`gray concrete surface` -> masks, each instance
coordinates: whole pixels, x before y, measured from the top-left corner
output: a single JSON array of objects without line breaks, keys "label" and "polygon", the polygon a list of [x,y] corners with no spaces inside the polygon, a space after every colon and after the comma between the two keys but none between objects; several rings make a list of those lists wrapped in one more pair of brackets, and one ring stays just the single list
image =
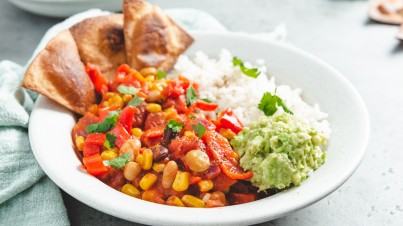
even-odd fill
[{"label": "gray concrete surface", "polygon": [[[319,0],[307,0],[303,1],[281,0],[266,1],[262,0],[205,0],[201,1],[187,0],[152,0],[163,8],[190,7],[203,10],[213,15],[232,31],[262,32],[269,31],[280,23],[286,23],[289,35],[288,42],[321,58],[331,64],[346,76],[362,95],[370,114],[371,122],[371,137],[365,158],[355,174],[339,189],[324,199],[306,208],[281,218],[260,225],[305,225],[309,226],[332,225],[364,225],[368,226],[389,225],[403,225],[403,72],[403,44],[394,37],[399,27],[372,23],[367,17],[367,1]],[[45,31],[60,20],[36,16],[17,9],[6,1],[0,1],[0,60],[9,59],[22,64],[26,62]],[[109,225],[130,225],[131,223],[101,213],[64,194],[64,198],[72,225],[98,225],[102,222]]]}]

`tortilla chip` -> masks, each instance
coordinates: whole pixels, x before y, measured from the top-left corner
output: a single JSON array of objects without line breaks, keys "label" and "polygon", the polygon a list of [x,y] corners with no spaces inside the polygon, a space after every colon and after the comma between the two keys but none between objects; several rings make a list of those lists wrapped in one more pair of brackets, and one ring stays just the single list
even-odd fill
[{"label": "tortilla chip", "polygon": [[126,63],[126,56],[124,43],[123,26],[123,14],[112,14],[110,15],[95,17],[87,19],[71,27],[70,30],[75,40],[82,60],[85,64],[90,63],[96,65],[101,72],[103,76],[112,81],[117,68],[122,64]]},{"label": "tortilla chip", "polygon": [[159,8],[141,0],[124,0],[123,10],[124,16],[124,31],[127,60],[130,66],[138,70],[150,66],[163,69],[165,71],[169,71],[175,63],[178,56],[184,52],[192,43],[194,41],[192,37],[171,19]]},{"label": "tortilla chip", "polygon": [[96,102],[96,94],[92,83],[89,77],[86,73],[84,65],[81,61],[74,39],[70,31],[67,30],[62,32],[50,41],[45,48],[38,54],[29,67],[25,75],[22,86],[35,91],[51,99],[73,111],[80,114],[84,114],[89,106]]}]

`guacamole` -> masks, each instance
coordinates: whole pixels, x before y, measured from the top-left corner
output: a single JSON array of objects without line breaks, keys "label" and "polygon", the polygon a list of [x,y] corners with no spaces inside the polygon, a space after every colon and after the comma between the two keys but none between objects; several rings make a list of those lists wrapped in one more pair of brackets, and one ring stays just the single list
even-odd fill
[{"label": "guacamole", "polygon": [[283,189],[292,185],[297,186],[308,177],[311,172],[316,169],[324,163],[326,155],[322,149],[326,142],[325,136],[291,114],[284,113],[280,113],[270,117],[264,116],[257,121],[251,123],[249,127],[245,127],[230,143],[240,158],[240,165],[246,170],[252,170],[254,174],[250,181],[261,190],[272,188]]}]

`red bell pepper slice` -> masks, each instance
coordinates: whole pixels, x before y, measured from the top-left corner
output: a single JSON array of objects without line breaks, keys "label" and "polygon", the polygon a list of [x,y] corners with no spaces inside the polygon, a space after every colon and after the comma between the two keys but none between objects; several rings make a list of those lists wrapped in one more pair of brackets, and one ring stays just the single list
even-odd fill
[{"label": "red bell pepper slice", "polygon": [[229,108],[220,113],[217,121],[219,121],[220,128],[222,128],[231,129],[234,133],[238,134],[243,128],[243,126],[239,119],[233,113],[232,109]]},{"label": "red bell pepper slice", "polygon": [[93,134],[88,134],[86,140],[85,138],[85,143],[101,146],[103,145],[106,139],[106,134],[102,133],[91,133]]},{"label": "red bell pepper slice", "polygon": [[211,131],[207,130],[204,136],[204,138],[207,144],[207,150],[212,153],[213,157],[218,160],[218,163],[221,169],[229,178],[234,179],[247,179],[253,177],[253,172],[249,171],[250,172],[245,172],[239,165],[237,161],[236,153],[232,149],[227,139],[212,129]]},{"label": "red bell pepper slice", "polygon": [[193,175],[190,175],[189,178],[189,184],[192,185],[196,184],[201,181],[201,177]]},{"label": "red bell pepper slice", "polygon": [[120,106],[116,104],[106,107],[102,108],[99,108],[98,115],[99,115],[98,122],[100,122],[104,121],[107,116],[109,115],[109,112],[120,109]]},{"label": "red bell pepper slice", "polygon": [[109,89],[108,84],[109,84],[108,80],[104,77],[102,75],[98,68],[91,64],[87,63],[86,66],[86,71],[89,76],[91,80],[94,85],[95,89],[98,93],[102,95],[107,92],[109,91]]},{"label": "red bell pepper slice", "polygon": [[109,132],[115,135],[116,137],[115,145],[120,149],[124,142],[130,138],[131,136],[126,130],[121,123],[116,123],[116,126]]},{"label": "red bell pepper slice", "polygon": [[123,64],[119,66],[115,74],[115,81],[119,83],[123,82],[123,81],[126,76],[130,71],[131,70],[130,66],[126,64]]},{"label": "red bell pepper slice", "polygon": [[108,169],[103,163],[102,159],[99,154],[96,154],[88,157],[84,157],[83,159],[83,163],[88,173],[94,176],[100,176],[107,172],[108,170]]},{"label": "red bell pepper slice", "polygon": [[195,103],[195,107],[200,109],[204,111],[213,111],[217,109],[218,105],[217,103],[209,103],[201,100],[197,100]]},{"label": "red bell pepper slice", "polygon": [[126,106],[120,114],[117,119],[117,122],[121,124],[126,130],[129,133],[131,133],[133,123],[133,119],[136,112],[137,112],[137,108],[133,106]]},{"label": "red bell pepper slice", "polygon": [[84,143],[83,154],[84,157],[88,157],[93,155],[101,153],[100,152],[100,146],[95,144],[88,143]]}]

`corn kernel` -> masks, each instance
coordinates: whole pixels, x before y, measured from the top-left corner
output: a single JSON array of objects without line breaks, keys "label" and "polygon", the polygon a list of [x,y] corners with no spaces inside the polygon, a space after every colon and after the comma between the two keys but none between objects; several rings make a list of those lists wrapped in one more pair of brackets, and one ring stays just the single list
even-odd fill
[{"label": "corn kernel", "polygon": [[132,95],[128,94],[124,94],[122,97],[122,98],[125,103],[129,102],[132,98]]},{"label": "corn kernel", "polygon": [[83,151],[84,147],[85,138],[82,136],[77,136],[75,140],[76,146],[79,151]]},{"label": "corn kernel", "polygon": [[116,94],[112,92],[107,92],[104,97],[106,98],[104,99],[108,99],[114,96]]},{"label": "corn kernel", "polygon": [[159,195],[157,190],[153,189],[149,189],[151,190],[144,191],[142,195],[142,199],[150,202],[156,202],[158,198]]},{"label": "corn kernel", "polygon": [[161,105],[153,103],[150,103],[146,105],[146,110],[151,113],[161,112],[162,110]]},{"label": "corn kernel", "polygon": [[214,183],[210,180],[202,180],[198,182],[198,186],[200,191],[202,192],[206,192],[212,189],[213,189],[214,185]]},{"label": "corn kernel", "polygon": [[143,159],[143,155],[142,154],[138,154],[135,159],[135,162],[139,164],[140,165],[142,165]]},{"label": "corn kernel", "polygon": [[116,94],[117,95],[115,95],[108,100],[110,106],[111,105],[117,105],[121,107],[125,106],[124,105],[124,103],[122,97],[120,97],[120,96]]},{"label": "corn kernel", "polygon": [[151,173],[147,173],[140,181],[140,185],[141,189],[146,190],[153,186],[157,180],[158,179],[156,175]]},{"label": "corn kernel", "polygon": [[106,150],[102,152],[101,155],[102,160],[110,160],[114,158],[118,157],[118,154],[114,152],[109,150]]},{"label": "corn kernel", "polygon": [[136,127],[137,128],[133,128],[132,131],[132,135],[137,137],[141,137],[141,136],[143,132],[141,129]]},{"label": "corn kernel", "polygon": [[143,158],[142,163],[141,165],[144,170],[148,170],[151,169],[153,162],[153,152],[149,149],[144,149],[143,152]]},{"label": "corn kernel", "polygon": [[228,129],[221,128],[219,132],[221,135],[229,140],[233,139],[236,135],[232,130]]},{"label": "corn kernel", "polygon": [[158,91],[160,91],[160,93],[163,89],[162,85],[159,83],[154,83],[150,86],[151,88],[151,90]]},{"label": "corn kernel", "polygon": [[154,163],[152,167],[154,171],[160,173],[161,171],[162,173],[165,167],[165,164],[163,163]]},{"label": "corn kernel", "polygon": [[145,77],[146,82],[147,81],[152,81],[150,82],[154,81],[154,76],[153,75],[149,75]]},{"label": "corn kernel", "polygon": [[140,192],[136,187],[131,184],[126,184],[122,187],[121,192],[123,193],[133,197],[139,198],[140,196]]},{"label": "corn kernel", "polygon": [[179,191],[178,192],[187,190],[189,186],[189,173],[187,172],[178,171],[176,175],[175,179],[172,185],[172,187],[175,191]]},{"label": "corn kernel", "polygon": [[112,148],[108,150],[116,153],[119,154],[119,149],[116,147]]},{"label": "corn kernel", "polygon": [[176,196],[171,196],[167,199],[166,204],[168,205],[175,206],[179,206],[184,207],[184,205],[182,201]]},{"label": "corn kernel", "polygon": [[186,206],[191,207],[196,207],[200,208],[205,207],[205,203],[200,199],[194,196],[190,195],[184,195],[181,200]]},{"label": "corn kernel", "polygon": [[195,132],[189,131],[185,131],[184,133],[184,137],[185,136],[189,138],[193,138],[196,137],[194,133]]},{"label": "corn kernel", "polygon": [[104,101],[102,104],[103,107],[108,107],[110,105],[108,101]]}]

